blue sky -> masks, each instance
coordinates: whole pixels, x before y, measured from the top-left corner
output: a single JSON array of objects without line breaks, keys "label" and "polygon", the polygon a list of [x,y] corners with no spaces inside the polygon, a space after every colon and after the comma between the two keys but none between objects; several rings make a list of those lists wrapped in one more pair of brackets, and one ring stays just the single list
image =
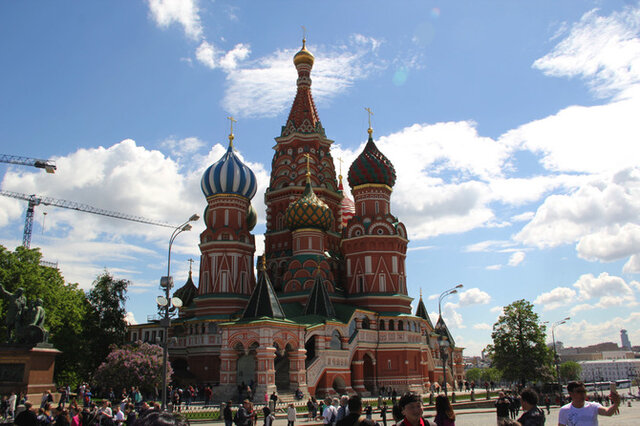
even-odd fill
[{"label": "blue sky", "polygon": [[[0,165],[1,189],[60,198],[178,224],[206,207],[199,183],[203,170],[224,153],[230,113],[237,119],[235,146],[260,180],[254,203],[259,215],[257,252],[261,254],[265,212],[262,197],[267,184],[274,141],[286,119],[295,91],[295,70],[290,59],[300,46],[303,24],[307,29],[308,46],[315,56],[312,88],[322,123],[334,143],[333,156],[344,158],[343,175],[361,150],[367,135],[367,106],[373,110],[374,138],[399,172],[392,198],[392,210],[407,226],[411,240],[407,261],[409,294],[417,298],[421,288],[429,311],[437,314],[437,294],[461,282],[464,291],[447,299],[442,313],[466,354],[477,354],[490,340],[490,330],[504,306],[522,297],[533,302],[543,321],[573,318],[555,332],[567,346],[619,340],[619,329],[628,328],[632,344],[640,343],[640,314],[637,306],[640,266],[640,171],[638,167],[640,122],[640,4],[636,1],[378,1],[270,2],[182,0],[115,2],[0,2],[0,153],[55,159],[59,169],[55,176],[24,167]],[[164,275],[170,230],[39,205],[31,245],[42,249],[45,260],[57,261],[66,279],[87,288],[103,268],[132,281],[127,308],[138,323],[153,313],[160,275]],[[0,196],[0,243],[12,250],[21,243],[26,203]],[[200,221],[192,232],[180,234],[172,251],[172,269],[177,282],[186,280],[189,258],[199,259],[198,235],[204,228]]]}]

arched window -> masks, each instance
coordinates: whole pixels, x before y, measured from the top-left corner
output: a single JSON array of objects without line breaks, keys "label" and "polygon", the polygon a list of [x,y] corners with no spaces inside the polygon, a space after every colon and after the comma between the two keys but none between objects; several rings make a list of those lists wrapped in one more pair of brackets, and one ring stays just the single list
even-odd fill
[{"label": "arched window", "polygon": [[404,329],[403,323],[402,321],[398,321],[398,329],[399,331],[403,331]]},{"label": "arched window", "polygon": [[334,329],[334,331],[331,338],[330,345],[330,349],[334,350],[338,350],[342,349],[342,346],[341,337],[338,331]]},{"label": "arched window", "polygon": [[385,325],[384,320],[380,320],[379,325],[379,330],[385,330]]},{"label": "arched window", "polygon": [[389,325],[388,329],[391,331],[395,330],[395,327],[394,320],[389,320]]},{"label": "arched window", "polygon": [[365,316],[362,321],[362,329],[370,329],[370,323],[369,318]]}]

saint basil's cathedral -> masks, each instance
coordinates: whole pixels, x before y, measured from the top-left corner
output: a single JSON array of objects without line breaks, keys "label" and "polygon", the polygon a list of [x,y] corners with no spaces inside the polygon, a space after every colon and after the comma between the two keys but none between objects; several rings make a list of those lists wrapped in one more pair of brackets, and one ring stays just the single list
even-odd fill
[{"label": "saint basil's cathedral", "polygon": [[[297,92],[287,120],[276,140],[269,186],[264,194],[266,207],[265,253],[257,258],[257,278],[254,274],[255,241],[251,232],[258,218],[250,200],[256,195],[257,183],[254,173],[234,154],[233,133],[229,134],[229,147],[224,156],[205,171],[200,185],[208,203],[203,216],[207,228],[200,236],[200,270],[197,288],[191,278],[173,294],[184,302],[178,317],[171,323],[169,351],[175,381],[186,383],[210,383],[221,397],[231,395],[240,384],[253,385],[257,394],[300,391],[317,396],[339,393],[375,394],[382,388],[425,393],[433,382],[442,383],[443,375],[440,342],[446,342],[446,381],[463,379],[462,353],[441,317],[434,328],[421,297],[414,313],[411,309],[412,298],[408,296],[405,262],[408,240],[405,225],[392,213],[390,199],[396,176],[394,166],[375,144],[371,127],[366,147],[349,168],[347,178],[354,200],[349,199],[337,174],[330,149],[333,141],[327,138],[311,94],[311,73],[315,58],[303,44],[302,49],[292,58],[298,74]],[[131,340],[149,340],[158,324],[150,323],[131,327]]]}]

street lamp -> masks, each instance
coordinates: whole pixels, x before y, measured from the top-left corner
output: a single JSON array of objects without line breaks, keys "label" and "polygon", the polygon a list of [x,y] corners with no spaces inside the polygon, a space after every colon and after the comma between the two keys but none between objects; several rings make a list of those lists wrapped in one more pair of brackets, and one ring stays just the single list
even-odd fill
[{"label": "street lamp", "polygon": [[[447,351],[447,346],[449,345],[448,338],[445,333],[444,326],[438,332],[439,336],[438,341],[441,359],[442,359],[443,373],[443,388],[446,397],[447,395],[446,367],[446,362],[449,355]],[[444,325],[444,321],[442,320],[441,309],[441,304],[443,299],[448,296],[457,293],[458,289],[463,287],[463,284],[459,284],[445,291],[440,294],[438,302],[439,314],[439,321]],[[452,370],[452,379],[453,377],[453,368]]]},{"label": "street lamp", "polygon": [[182,302],[178,297],[170,298],[170,291],[173,286],[173,280],[170,274],[171,250],[173,242],[180,233],[191,230],[192,227],[190,223],[199,220],[198,214],[193,214],[187,221],[174,229],[169,241],[168,255],[167,276],[161,278],[160,286],[165,292],[164,296],[160,296],[156,299],[161,316],[161,321],[160,323],[163,328],[163,335],[164,339],[163,346],[162,407],[162,411],[167,409],[167,380],[168,358],[168,333],[170,326],[172,316],[176,314],[177,309],[182,306]]},{"label": "street lamp", "polygon": [[556,322],[552,324],[551,331],[552,329],[552,337],[554,353],[554,362],[557,376],[558,380],[558,384],[560,384],[559,363],[559,357],[557,353],[555,337],[555,328],[559,325],[566,323],[570,318],[571,317],[567,317],[563,319]]}]

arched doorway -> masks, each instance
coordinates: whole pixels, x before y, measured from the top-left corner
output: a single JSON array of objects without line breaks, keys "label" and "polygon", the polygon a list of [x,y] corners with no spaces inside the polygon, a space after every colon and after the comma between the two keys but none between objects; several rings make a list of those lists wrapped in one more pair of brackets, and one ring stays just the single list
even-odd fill
[{"label": "arched doorway", "polygon": [[312,363],[316,356],[316,350],[315,352],[316,344],[316,335],[314,335],[309,338],[305,343],[306,354],[305,363],[305,368],[308,368],[311,363]]},{"label": "arched doorway", "polygon": [[274,347],[276,348],[274,364],[275,372],[275,384],[278,390],[288,390],[290,387],[290,360],[288,353],[292,348],[288,343],[284,349],[280,348],[277,343],[274,343]]},{"label": "arched doorway", "polygon": [[373,392],[375,391],[375,379],[374,362],[372,358],[368,353],[363,356],[363,372],[364,386],[368,391]]},{"label": "arched doorway", "polygon": [[241,343],[238,343],[235,347],[238,354],[237,366],[236,383],[239,385],[249,386],[255,383],[256,357],[256,351],[258,344],[253,342],[246,353]]}]

